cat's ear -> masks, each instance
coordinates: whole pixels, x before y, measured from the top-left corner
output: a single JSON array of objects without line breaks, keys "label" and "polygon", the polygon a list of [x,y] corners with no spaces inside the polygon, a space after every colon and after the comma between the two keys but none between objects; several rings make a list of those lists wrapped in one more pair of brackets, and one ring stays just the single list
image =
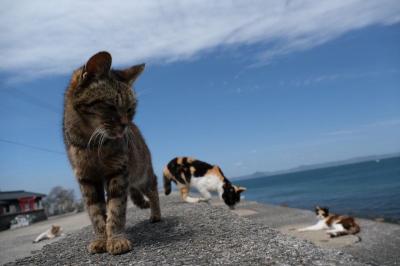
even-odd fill
[{"label": "cat's ear", "polygon": [[144,63],[142,64],[136,65],[126,69],[117,71],[119,76],[122,80],[123,81],[130,85],[132,85],[144,70],[145,69],[145,65]]},{"label": "cat's ear", "polygon": [[235,190],[239,193],[241,193],[247,190],[245,187],[239,187]]},{"label": "cat's ear", "polygon": [[83,69],[82,74],[82,78],[85,79],[88,77],[100,76],[108,74],[111,68],[112,59],[111,55],[107,52],[105,50],[94,55],[88,60]]}]

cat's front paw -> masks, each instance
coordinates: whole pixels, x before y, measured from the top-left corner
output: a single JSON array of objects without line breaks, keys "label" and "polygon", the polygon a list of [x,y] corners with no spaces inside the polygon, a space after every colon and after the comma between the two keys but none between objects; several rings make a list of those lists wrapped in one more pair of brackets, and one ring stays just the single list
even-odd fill
[{"label": "cat's front paw", "polygon": [[197,202],[208,202],[211,200],[208,198],[199,198],[199,201]]},{"label": "cat's front paw", "polygon": [[337,236],[336,233],[326,233],[328,234],[330,238],[335,238]]},{"label": "cat's front paw", "polygon": [[128,239],[121,237],[116,238],[108,239],[107,242],[106,248],[108,253],[115,255],[125,253],[131,250],[132,249],[132,245],[130,241]]},{"label": "cat's front paw", "polygon": [[154,215],[150,217],[150,223],[155,223],[161,221],[161,217],[159,216]]},{"label": "cat's front paw", "polygon": [[142,209],[146,209],[150,208],[150,204],[149,201],[144,201],[142,205],[138,207],[140,207]]},{"label": "cat's front paw", "polygon": [[146,201],[145,200],[138,202],[134,202],[135,205],[141,209],[146,209],[150,208],[150,204],[149,201]]},{"label": "cat's front paw", "polygon": [[103,253],[107,251],[106,248],[107,243],[106,239],[96,239],[92,241],[91,242],[88,246],[88,250],[91,254],[98,253]]}]

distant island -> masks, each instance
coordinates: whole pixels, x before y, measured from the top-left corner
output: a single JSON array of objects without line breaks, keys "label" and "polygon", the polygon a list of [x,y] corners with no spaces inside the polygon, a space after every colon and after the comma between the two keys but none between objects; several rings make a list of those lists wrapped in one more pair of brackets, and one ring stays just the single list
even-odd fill
[{"label": "distant island", "polygon": [[272,171],[258,171],[251,174],[231,178],[234,180],[240,180],[257,178],[262,177],[272,176],[291,173],[304,171],[317,169],[344,165],[379,160],[396,157],[400,157],[400,152],[395,153],[380,155],[374,155],[358,157],[332,162],[321,163],[309,165],[302,165],[292,168],[284,170]]}]

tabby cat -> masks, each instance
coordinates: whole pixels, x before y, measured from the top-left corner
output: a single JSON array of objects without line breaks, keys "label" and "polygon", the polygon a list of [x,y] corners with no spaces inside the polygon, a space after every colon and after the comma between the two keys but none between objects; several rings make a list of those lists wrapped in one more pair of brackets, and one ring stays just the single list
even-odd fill
[{"label": "tabby cat", "polygon": [[[225,176],[220,168],[216,165],[211,165],[205,162],[188,157],[177,157],[170,161],[165,167],[163,171],[164,189],[167,196],[171,191],[171,180],[176,184],[180,191],[181,196],[183,200],[190,203],[194,203],[202,201],[207,201],[211,199],[210,191],[217,191],[221,200],[222,199],[231,209],[240,201],[240,196],[246,189],[242,187],[238,187],[232,184]],[[200,193],[203,196],[199,198],[189,196],[189,191],[191,187],[196,188]]]},{"label": "tabby cat", "polygon": [[[310,231],[323,230],[327,230],[326,233],[331,237],[336,237],[351,234],[356,234],[360,232],[360,226],[356,223],[354,218],[349,216],[343,216],[329,213],[329,208],[316,206],[315,211],[316,215],[319,220],[316,224],[305,228],[298,229],[298,231]],[[361,240],[361,238],[358,239]]]},{"label": "tabby cat", "polygon": [[[111,254],[120,254],[131,250],[131,244],[124,234],[128,191],[134,204],[141,208],[151,208],[150,221],[155,222],[160,221],[160,213],[157,180],[152,167],[151,155],[138,128],[132,121],[136,111],[137,101],[131,86],[144,69],[144,64],[135,66],[122,70],[111,70],[111,55],[107,52],[99,52],[91,57],[84,66],[76,70],[73,74],[65,95],[63,128],[64,140],[69,159],[80,186],[81,192],[96,235],[88,247],[89,252],[94,253],[107,252]],[[145,200],[144,195],[150,200]]]}]

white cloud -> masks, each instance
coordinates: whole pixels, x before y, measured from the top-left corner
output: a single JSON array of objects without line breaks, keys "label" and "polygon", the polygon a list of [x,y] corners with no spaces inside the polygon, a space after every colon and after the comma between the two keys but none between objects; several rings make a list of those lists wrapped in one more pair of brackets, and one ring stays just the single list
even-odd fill
[{"label": "white cloud", "polygon": [[400,119],[392,119],[388,120],[385,120],[372,123],[364,125],[362,126],[366,128],[384,127],[388,127],[399,126],[400,124]]},{"label": "white cloud", "polygon": [[246,162],[240,161],[238,161],[234,163],[234,167],[237,169],[243,169],[243,170],[248,168],[245,163]]},{"label": "white cloud", "polygon": [[398,0],[364,0],[320,1],[309,0],[289,1],[264,0],[242,1],[213,1],[209,0],[185,1],[172,0],[168,1],[73,1],[63,0],[57,1],[3,0],[0,15],[0,71],[35,76],[57,73],[69,73],[71,69],[83,64],[88,57],[99,50],[108,50],[113,54],[114,62],[126,65],[143,61],[166,62],[191,58],[205,51],[232,46],[265,43],[270,48],[258,55],[257,60],[262,63],[268,62],[277,56],[314,47],[349,31],[376,24],[386,25],[400,22],[400,5]]},{"label": "white cloud", "polygon": [[346,129],[338,130],[330,132],[323,134],[326,136],[342,136],[358,134],[366,131],[370,131],[372,129],[379,129],[381,130],[386,129],[392,127],[396,127],[400,126],[400,119],[398,119],[394,118],[394,119],[378,121],[367,124],[360,125],[351,129]]},{"label": "white cloud", "polygon": [[337,130],[339,131],[334,131],[326,133],[325,135],[330,136],[334,136],[349,135],[354,133],[356,131],[352,130]]},{"label": "white cloud", "polygon": [[294,86],[299,87],[313,85],[320,83],[338,80],[351,79],[363,79],[367,77],[376,77],[384,75],[399,75],[400,69],[391,68],[389,69],[385,69],[370,71],[356,72],[352,72],[345,71],[347,72],[329,74],[314,76],[305,79],[291,80],[280,80],[280,86]]}]

